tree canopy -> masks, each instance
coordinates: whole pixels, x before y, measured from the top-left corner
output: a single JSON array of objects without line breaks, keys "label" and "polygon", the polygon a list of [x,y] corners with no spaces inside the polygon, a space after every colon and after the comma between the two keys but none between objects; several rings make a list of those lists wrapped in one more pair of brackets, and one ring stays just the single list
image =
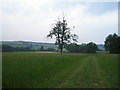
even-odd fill
[{"label": "tree canopy", "polygon": [[54,35],[56,38],[55,44],[58,45],[59,50],[60,48],[61,54],[63,52],[63,48],[65,48],[67,44],[71,42],[72,41],[77,42],[78,36],[75,34],[71,34],[70,30],[71,32],[71,30],[67,25],[67,19],[66,21],[65,16],[63,16],[61,20],[60,17],[58,20],[54,25],[52,29],[47,36],[47,37],[51,37],[51,39]]},{"label": "tree canopy", "polygon": [[120,53],[120,38],[117,34],[113,33],[115,34],[110,34],[106,37],[105,41],[105,45],[104,46],[107,52],[108,51],[111,53]]},{"label": "tree canopy", "polygon": [[96,52],[98,49],[97,45],[95,43],[91,42],[87,44],[84,43],[80,45],[75,44],[77,43],[72,43],[68,45],[67,44],[66,50],[67,48],[68,52],[75,53],[96,53]]}]

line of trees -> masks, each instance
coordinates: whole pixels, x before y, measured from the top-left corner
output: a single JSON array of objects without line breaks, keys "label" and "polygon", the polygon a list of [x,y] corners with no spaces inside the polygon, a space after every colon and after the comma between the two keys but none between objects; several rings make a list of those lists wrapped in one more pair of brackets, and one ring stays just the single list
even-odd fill
[{"label": "line of trees", "polygon": [[[97,45],[94,43],[91,42],[87,44],[83,44],[79,45],[75,43],[73,43],[66,45],[65,50],[66,48],[67,52],[74,53],[96,53],[96,52],[98,49]],[[14,52],[27,51],[59,51],[54,49],[55,48],[50,48],[44,49],[44,47],[42,46],[37,50],[33,50],[29,47],[14,47],[7,45],[2,45],[2,52]]]},{"label": "line of trees", "polygon": [[15,52],[28,51],[55,51],[55,49],[54,48],[50,48],[44,49],[44,47],[42,45],[38,50],[34,50],[30,48],[32,47],[14,47],[7,45],[4,45],[0,46],[1,47],[3,48],[1,49],[0,50],[3,52]]},{"label": "line of trees", "polygon": [[30,47],[14,47],[7,45],[3,45],[1,46],[2,48],[2,52],[10,52],[23,51],[30,51]]},{"label": "line of trees", "polygon": [[79,45],[75,43],[74,43],[67,45],[66,50],[67,48],[68,52],[73,53],[96,53],[96,52],[98,49],[97,45],[95,43],[91,42],[87,44],[83,44]]},{"label": "line of trees", "polygon": [[115,32],[114,34],[110,34],[106,37],[105,41],[105,45],[104,46],[107,52],[108,50],[109,52],[110,53],[120,53],[120,38]]}]

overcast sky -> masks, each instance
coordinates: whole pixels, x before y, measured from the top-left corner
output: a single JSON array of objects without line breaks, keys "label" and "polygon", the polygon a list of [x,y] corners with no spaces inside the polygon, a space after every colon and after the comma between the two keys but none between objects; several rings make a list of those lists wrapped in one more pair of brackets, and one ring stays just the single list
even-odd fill
[{"label": "overcast sky", "polygon": [[79,39],[78,38],[78,43],[83,43],[94,42],[98,44],[103,43],[105,39],[109,34],[118,33],[118,3],[116,2],[76,2],[74,1],[70,2],[64,1],[60,2],[51,0],[4,0],[2,1],[1,2],[2,6],[0,9],[3,12],[0,12],[0,19],[2,19],[0,22],[0,27],[2,27],[2,40],[21,40],[30,41],[49,42],[54,42],[55,39],[53,39],[47,38],[47,35],[52,28],[52,26],[56,21],[60,16],[61,18],[63,11],[66,15],[66,17],[68,24],[68,25],[71,29],[74,25],[75,27],[72,31],[72,33],[74,33],[78,35]]}]

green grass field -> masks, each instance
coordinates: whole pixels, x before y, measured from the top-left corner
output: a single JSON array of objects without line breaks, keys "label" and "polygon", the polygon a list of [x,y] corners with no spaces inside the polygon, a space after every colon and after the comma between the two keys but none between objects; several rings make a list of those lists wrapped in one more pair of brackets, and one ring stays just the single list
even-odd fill
[{"label": "green grass field", "polygon": [[114,88],[118,86],[118,62],[117,55],[113,54],[73,54],[67,53],[62,55],[58,53],[49,53],[29,52],[10,52],[8,53],[3,53],[2,67],[3,72],[2,73],[3,78],[2,82],[3,88]]}]

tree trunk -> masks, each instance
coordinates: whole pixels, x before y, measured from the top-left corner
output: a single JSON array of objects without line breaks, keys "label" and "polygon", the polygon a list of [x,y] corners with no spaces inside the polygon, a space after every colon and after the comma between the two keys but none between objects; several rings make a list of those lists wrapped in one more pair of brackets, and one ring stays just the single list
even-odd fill
[{"label": "tree trunk", "polygon": [[61,50],[61,55],[63,52],[62,51],[62,47]]},{"label": "tree trunk", "polygon": [[61,45],[60,49],[61,51],[61,55],[63,52],[63,45]]}]

